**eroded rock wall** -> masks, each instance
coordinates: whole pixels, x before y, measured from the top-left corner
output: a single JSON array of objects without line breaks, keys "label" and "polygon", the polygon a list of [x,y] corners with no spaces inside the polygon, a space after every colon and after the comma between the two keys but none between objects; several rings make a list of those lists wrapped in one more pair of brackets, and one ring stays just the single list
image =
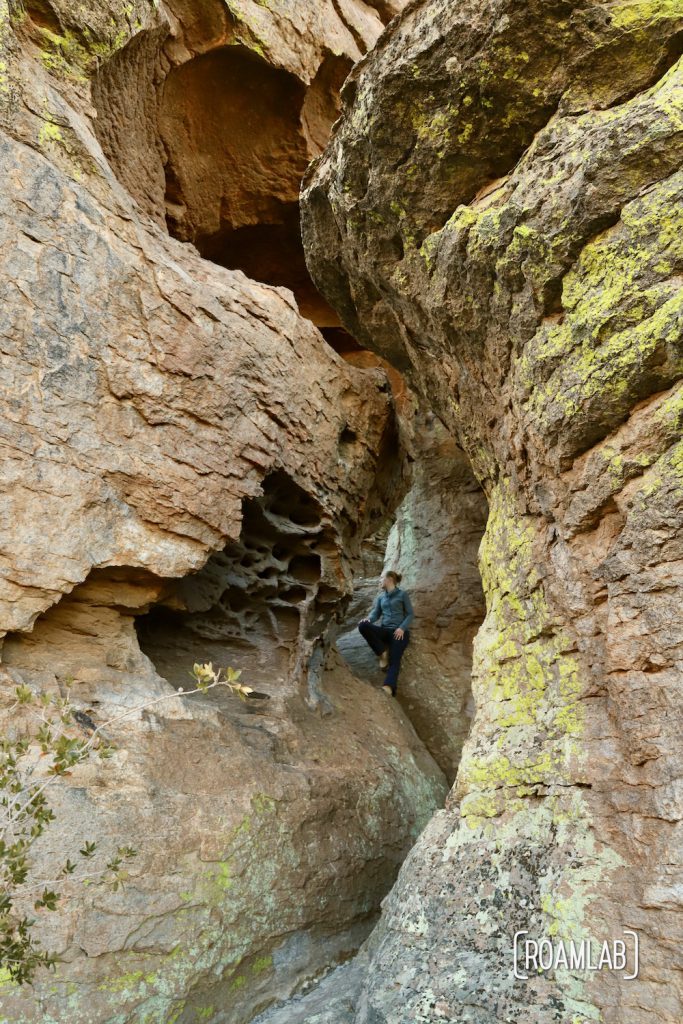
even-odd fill
[{"label": "eroded rock wall", "polygon": [[339,90],[354,62],[375,42],[385,23],[404,3],[371,5],[360,0],[268,3],[211,1],[200,5],[173,0],[150,28],[143,27],[94,74],[92,96],[97,112],[94,127],[110,163],[145,213],[168,228],[175,237],[195,243],[204,257],[227,267],[243,269],[251,278],[292,288],[302,311],[320,326],[339,327],[339,320],[312,286],[306,270],[300,238],[298,203],[300,182],[309,160],[323,149],[339,110]]},{"label": "eroded rock wall", "polygon": [[[220,48],[256,49],[252,60],[313,82],[330,48],[352,62],[381,29],[380,19],[367,5],[347,5],[356,36],[329,5],[233,8],[207,5],[193,15],[149,2],[89,9],[42,1],[0,10],[0,144],[5,175],[0,207],[0,278],[2,282],[3,420],[0,628],[3,634],[2,707],[9,708],[16,683],[63,693],[68,685],[78,708],[97,725],[157,695],[171,698],[110,728],[117,752],[107,764],[82,764],[50,791],[57,818],[35,851],[39,877],[87,838],[98,842],[97,870],[122,843],[139,849],[127,885],[117,893],[70,882],[61,912],[40,915],[36,935],[63,959],[55,975],[42,975],[32,988],[18,989],[2,977],[2,1019],[15,1024],[55,1021],[242,1021],[358,947],[406,851],[446,791],[443,776],[399,710],[350,675],[331,649],[336,616],[351,595],[352,557],[408,487],[403,431],[384,371],[351,367],[331,350],[288,292],[210,263],[165,230],[163,175],[152,161],[132,180],[124,162],[129,145],[163,160],[146,117],[169,72],[216,42],[204,20],[229,21]],[[246,704],[216,692],[196,700],[173,695],[196,660],[237,667],[262,696]],[[149,78],[125,92],[123,70],[136,62]],[[247,25],[251,16],[271,26],[260,51]],[[236,158],[233,179],[252,170]],[[22,729],[21,716],[2,729]],[[178,56],[162,50],[176,40]]]},{"label": "eroded rock wall", "polygon": [[[678,4],[553,2],[518,4],[500,0],[454,4],[436,1],[411,5],[344,85],[345,113],[330,145],[309,176],[304,203],[304,235],[310,272],[349,330],[407,374],[457,437],[486,493],[490,510],[480,558],[487,613],[475,642],[473,685],[475,715],[454,791],[407,859],[371,941],[370,965],[354,1017],[359,1022],[532,1020],[537,1023],[594,1020],[623,1024],[680,1020],[681,862],[680,744],[681,680],[681,313],[682,11]],[[629,982],[614,973],[555,972],[516,982],[511,974],[514,931],[597,940],[620,938],[623,927],[637,930],[643,942],[639,978]]]}]

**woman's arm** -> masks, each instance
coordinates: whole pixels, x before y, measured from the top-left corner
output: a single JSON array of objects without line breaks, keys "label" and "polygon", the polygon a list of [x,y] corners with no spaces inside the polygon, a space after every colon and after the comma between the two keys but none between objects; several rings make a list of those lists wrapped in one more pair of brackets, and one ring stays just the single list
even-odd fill
[{"label": "woman's arm", "polygon": [[369,616],[369,622],[375,622],[381,615],[381,606],[380,604],[381,594],[376,597]]},{"label": "woman's arm", "polygon": [[412,604],[409,596],[407,592],[403,592],[403,603],[404,611],[406,614],[399,627],[401,630],[406,630],[413,620],[414,614]]}]

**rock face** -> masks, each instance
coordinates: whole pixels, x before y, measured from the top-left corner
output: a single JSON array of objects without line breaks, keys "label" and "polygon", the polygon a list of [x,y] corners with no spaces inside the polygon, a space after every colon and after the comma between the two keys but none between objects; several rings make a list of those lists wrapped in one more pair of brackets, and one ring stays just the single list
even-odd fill
[{"label": "rock face", "polygon": [[[681,388],[683,77],[680,58],[683,11],[679,4],[481,1],[456,4],[436,1],[411,4],[344,84],[345,111],[330,145],[309,174],[304,199],[304,240],[311,274],[350,332],[406,373],[463,447],[488,500],[489,516],[479,557],[487,615],[476,638],[473,680],[475,715],[454,790],[406,860],[366,952],[370,960],[353,1020],[381,1024],[437,1020],[631,1023],[679,1021],[683,1015],[680,969],[682,859],[680,778],[682,537]],[[513,933],[602,941],[620,938],[625,927],[641,937],[640,973],[632,982],[616,972],[553,971],[513,980]]]},{"label": "rock face", "polygon": [[[121,843],[139,848],[128,883],[120,893],[70,884],[63,911],[40,919],[37,936],[64,961],[29,989],[16,989],[2,975],[2,1022],[241,1022],[359,947],[409,846],[445,795],[445,779],[399,708],[352,676],[332,647],[337,620],[351,596],[353,564],[364,536],[373,533],[407,491],[406,434],[384,370],[351,366],[336,354],[286,290],[204,260],[190,244],[270,221],[297,198],[290,181],[277,184],[282,152],[293,153],[287,174],[300,174],[307,154],[294,135],[319,148],[332,116],[335,82],[381,30],[381,17],[366,4],[320,5],[203,4],[109,3],[90,11],[61,0],[40,1],[10,11],[0,3],[2,195],[0,199],[3,486],[0,604],[3,730],[23,728],[4,716],[18,681],[52,691],[71,685],[74,700],[97,724],[158,695],[171,698],[110,728],[118,751],[107,765],[83,764],[50,792],[58,819],[36,848],[38,876],[86,839],[97,841],[102,865]],[[192,148],[197,127],[218,145],[217,124],[190,122],[218,67],[237,92],[233,123],[245,128],[244,139],[231,133],[230,173],[223,179]],[[237,667],[263,697],[245,704],[215,692],[197,699],[173,695],[196,660]],[[270,152],[248,130],[283,83],[296,100],[272,113]],[[246,202],[258,165],[265,175]]]}]

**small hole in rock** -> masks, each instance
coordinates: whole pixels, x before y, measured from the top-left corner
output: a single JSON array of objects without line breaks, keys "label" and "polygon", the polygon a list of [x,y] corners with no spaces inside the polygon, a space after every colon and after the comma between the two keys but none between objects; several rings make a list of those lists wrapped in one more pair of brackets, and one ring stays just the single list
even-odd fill
[{"label": "small hole in rock", "polygon": [[296,556],[290,564],[288,574],[301,582],[312,584],[319,580],[321,573],[321,564],[319,556],[316,555],[312,556]]}]

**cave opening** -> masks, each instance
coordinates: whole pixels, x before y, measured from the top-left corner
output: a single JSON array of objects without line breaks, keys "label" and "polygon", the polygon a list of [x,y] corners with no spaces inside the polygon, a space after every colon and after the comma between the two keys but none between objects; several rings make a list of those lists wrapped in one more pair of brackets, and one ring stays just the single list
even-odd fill
[{"label": "cave opening", "polygon": [[[193,38],[187,48],[174,46],[160,32],[141,32],[100,67],[93,80],[92,97],[97,116],[94,125],[99,142],[116,175],[143,211],[179,241],[192,243],[205,259],[268,285],[290,289],[302,315],[316,325],[329,345],[343,357],[364,351],[314,285],[306,266],[300,228],[299,195],[301,181],[310,161],[324,150],[341,109],[340,90],[354,62],[347,55],[326,50],[312,81],[270,63],[257,47],[244,41],[242,28],[224,5],[211,6],[192,28]],[[375,16],[385,25],[398,10],[391,2],[375,5]]]},{"label": "cave opening", "polygon": [[301,314],[321,329],[329,344],[340,352],[359,348],[314,285],[306,266],[300,228],[299,186],[309,161],[323,149],[339,110],[339,90],[352,65],[349,59],[328,55],[308,88],[291,73],[273,67],[247,47],[231,45],[203,54],[170,71],[163,84],[159,105],[159,133],[164,153],[165,217],[169,233],[183,241],[191,241],[204,258],[229,269],[240,270],[253,280],[292,290]]}]

